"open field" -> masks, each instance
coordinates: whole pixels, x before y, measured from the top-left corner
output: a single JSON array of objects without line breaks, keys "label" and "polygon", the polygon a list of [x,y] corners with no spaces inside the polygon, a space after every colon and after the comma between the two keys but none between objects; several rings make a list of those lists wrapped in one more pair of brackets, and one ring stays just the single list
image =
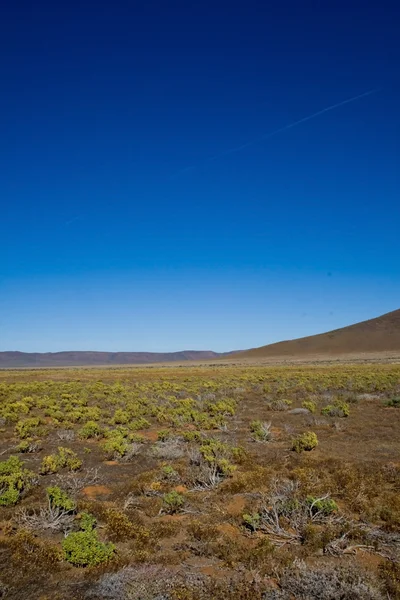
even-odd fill
[{"label": "open field", "polygon": [[280,365],[232,364],[227,361],[212,365],[191,364],[135,368],[0,370],[0,598],[40,600],[97,599],[118,600],[293,599],[400,599],[400,364],[388,363]]}]

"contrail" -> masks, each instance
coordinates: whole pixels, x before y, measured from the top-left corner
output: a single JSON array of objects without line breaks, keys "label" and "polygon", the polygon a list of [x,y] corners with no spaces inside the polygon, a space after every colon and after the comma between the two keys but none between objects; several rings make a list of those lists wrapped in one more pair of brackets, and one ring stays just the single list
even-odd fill
[{"label": "contrail", "polygon": [[[376,88],[352,97],[324,108],[312,114],[290,123],[282,127],[236,147],[231,148],[205,160],[205,163],[211,162],[223,157],[240,151],[261,141],[272,137],[278,134],[291,129],[301,124],[311,120],[325,113],[329,112],[347,104],[354,102],[362,98],[373,94],[381,90],[383,88]],[[176,176],[188,171],[197,168],[193,166],[183,169],[174,175]]]},{"label": "contrail", "polygon": [[64,223],[64,226],[68,226],[70,225],[81,218],[82,215],[78,215],[69,220]]},{"label": "contrail", "polygon": [[376,88],[352,97],[335,104],[331,105],[294,122],[288,124],[269,133],[263,135],[251,141],[225,151],[207,160],[212,161],[229,154],[237,152],[262,140],[267,139],[280,133],[286,131],[303,123],[313,119],[320,115],[333,110],[342,106],[356,101],[362,98],[373,94],[379,91],[382,88]]}]

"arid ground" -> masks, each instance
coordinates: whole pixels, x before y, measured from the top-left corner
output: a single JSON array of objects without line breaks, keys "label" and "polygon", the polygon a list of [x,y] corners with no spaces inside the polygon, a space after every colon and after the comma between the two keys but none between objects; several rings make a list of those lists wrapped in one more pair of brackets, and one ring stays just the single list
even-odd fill
[{"label": "arid ground", "polygon": [[400,599],[400,364],[387,362],[290,365],[222,364],[153,367],[10,370],[0,371],[0,598],[37,600],[98,599],[119,600],[286,599]]}]

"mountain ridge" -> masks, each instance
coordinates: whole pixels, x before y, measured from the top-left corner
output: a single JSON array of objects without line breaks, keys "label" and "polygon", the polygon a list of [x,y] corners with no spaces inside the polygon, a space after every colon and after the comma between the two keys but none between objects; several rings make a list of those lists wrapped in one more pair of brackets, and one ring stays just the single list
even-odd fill
[{"label": "mountain ridge", "polygon": [[127,364],[144,364],[162,362],[175,362],[195,360],[208,360],[229,354],[218,353],[211,351],[207,351],[185,350],[187,351],[169,352],[113,352],[91,351],[66,351],[41,353],[35,352],[31,353],[16,351],[6,351],[0,352],[0,368],[30,367],[75,366],[105,366]]}]

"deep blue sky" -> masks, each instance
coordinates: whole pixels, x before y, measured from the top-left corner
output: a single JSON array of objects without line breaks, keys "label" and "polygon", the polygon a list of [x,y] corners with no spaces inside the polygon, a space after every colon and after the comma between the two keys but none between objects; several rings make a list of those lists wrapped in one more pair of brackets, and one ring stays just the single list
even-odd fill
[{"label": "deep blue sky", "polygon": [[[28,2],[24,0],[3,6],[0,25],[0,350],[49,351],[72,349],[169,351],[187,348],[225,350],[250,347],[339,327],[400,307],[400,43],[398,38],[399,2],[311,2],[307,1],[183,2]],[[370,89],[378,91],[267,138],[269,133]],[[229,152],[251,141],[241,150]]]}]

